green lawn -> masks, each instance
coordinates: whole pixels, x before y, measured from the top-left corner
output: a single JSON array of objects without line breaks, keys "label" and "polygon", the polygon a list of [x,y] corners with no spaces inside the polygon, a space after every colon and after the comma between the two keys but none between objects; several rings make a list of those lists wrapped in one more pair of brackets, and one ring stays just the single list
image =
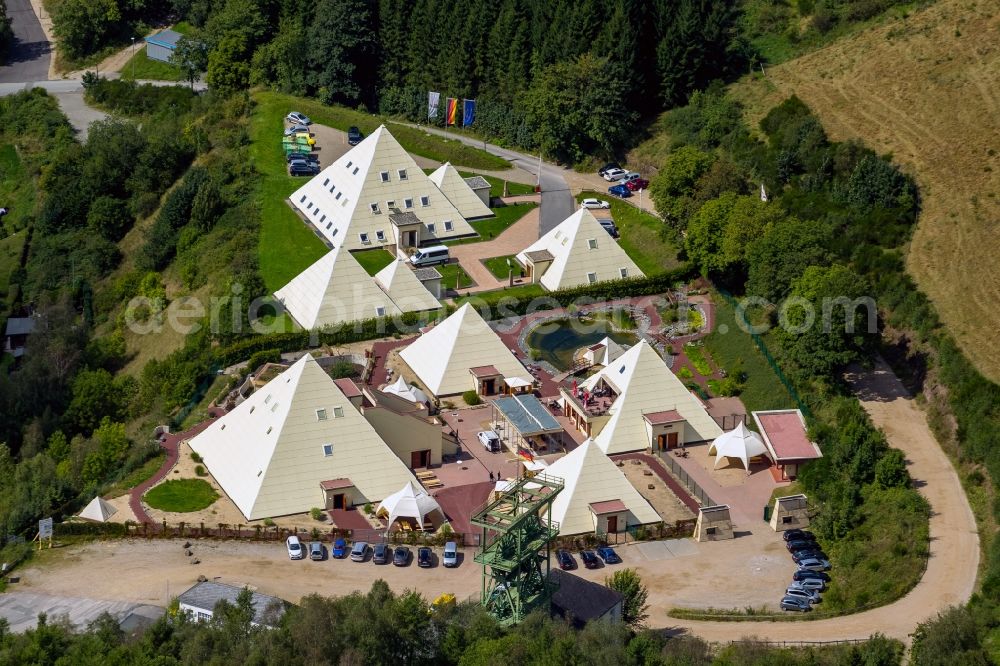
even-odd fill
[{"label": "green lawn", "polygon": [[394,256],[386,250],[379,248],[380,249],[365,250],[352,253],[355,259],[359,262],[369,275],[374,275],[394,261]]},{"label": "green lawn", "polygon": [[707,377],[713,373],[709,362],[705,356],[703,347],[692,343],[684,344],[684,353],[690,362],[701,376]]},{"label": "green lawn", "polygon": [[705,346],[718,365],[732,375],[741,371],[747,376],[740,397],[747,410],[752,411],[771,409],[796,408],[794,401],[757,348],[749,334],[737,327],[733,308],[717,294],[713,294],[712,300],[715,305],[715,330],[705,338]]},{"label": "green lawn", "polygon": [[537,207],[537,203],[529,202],[497,207],[492,209],[496,217],[469,222],[471,226],[478,232],[479,236],[451,241],[444,241],[444,245],[454,245],[472,243],[493,239],[532,210]]},{"label": "green lawn", "polygon": [[172,512],[192,512],[202,510],[214,503],[219,496],[208,482],[200,479],[177,479],[166,481],[152,488],[145,494],[144,499],[149,506],[155,509]]},{"label": "green lawn", "polygon": [[172,64],[151,59],[147,57],[145,44],[141,48],[137,48],[135,53],[121,69],[121,79],[180,81],[184,80],[184,74],[180,68]]},{"label": "green lawn", "polygon": [[666,229],[664,223],[654,216],[624,201],[592,191],[585,191],[576,196],[578,202],[585,198],[594,197],[605,198],[611,202],[611,215],[620,233],[619,244],[646,275],[654,275],[680,266],[682,262],[677,259],[678,249],[672,240],[664,233]]},{"label": "green lawn", "polygon": [[373,131],[381,124],[386,123],[393,135],[408,152],[440,162],[447,162],[469,169],[486,169],[493,170],[510,168],[509,162],[479,149],[465,145],[458,141],[432,135],[418,129],[388,121],[377,116],[350,109],[325,105],[317,101],[274,92],[257,92],[254,96],[259,108],[266,108],[268,115],[274,114],[279,120],[291,110],[297,110],[309,116],[313,121],[345,131],[352,125],[356,126],[367,135]]},{"label": "green lawn", "polygon": [[286,103],[273,101],[257,104],[253,111],[250,124],[251,152],[255,167],[262,176],[258,193],[262,222],[258,250],[261,274],[269,291],[273,292],[283,286],[327,252],[327,247],[314,233],[311,226],[302,221],[285,201],[306,180],[287,176],[285,154],[276,138],[286,112]]},{"label": "green lawn", "polygon": [[472,280],[464,270],[458,263],[451,263],[437,266],[437,270],[442,274],[442,288],[448,290],[456,290],[470,287],[474,284]]},{"label": "green lawn", "polygon": [[513,255],[502,256],[484,259],[483,263],[497,279],[507,281],[511,270],[512,268],[515,275],[519,275],[520,271],[520,266]]}]

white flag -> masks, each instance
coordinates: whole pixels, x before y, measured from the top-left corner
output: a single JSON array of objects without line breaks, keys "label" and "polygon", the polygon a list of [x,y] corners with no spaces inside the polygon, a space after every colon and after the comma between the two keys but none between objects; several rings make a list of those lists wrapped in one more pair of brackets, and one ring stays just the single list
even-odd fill
[{"label": "white flag", "polygon": [[760,197],[762,202],[768,202],[768,196],[766,192],[764,184],[762,183],[760,187]]},{"label": "white flag", "polygon": [[429,92],[428,111],[428,118],[432,119],[437,117],[440,96],[440,92]]}]

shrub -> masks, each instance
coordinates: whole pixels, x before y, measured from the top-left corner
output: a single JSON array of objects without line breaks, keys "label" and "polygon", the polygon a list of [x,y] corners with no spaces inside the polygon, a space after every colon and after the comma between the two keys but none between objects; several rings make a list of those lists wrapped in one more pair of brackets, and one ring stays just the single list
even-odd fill
[{"label": "shrub", "polygon": [[206,476],[207,474],[206,470],[204,466],[199,464],[195,466],[195,472],[197,476],[202,477]]},{"label": "shrub", "polygon": [[247,366],[250,372],[255,370],[265,363],[276,363],[280,361],[281,357],[281,350],[277,348],[272,348],[255,352],[250,357]]},{"label": "shrub", "polygon": [[269,518],[265,518],[263,521],[264,526],[268,527],[272,527],[275,526],[275,522],[273,520]]},{"label": "shrub", "polygon": [[196,463],[201,463],[203,462],[203,458],[196,452],[192,452],[191,455],[191,459]]},{"label": "shrub", "polygon": [[482,400],[476,390],[468,390],[462,394],[463,401],[470,406],[475,406],[481,404]]},{"label": "shrub", "polygon": [[310,508],[310,514],[311,518],[317,521],[322,521],[324,518],[324,514],[323,510],[317,507]]},{"label": "shrub", "polygon": [[374,509],[373,505],[369,502],[364,505],[363,509],[366,514],[370,516],[374,514]]}]

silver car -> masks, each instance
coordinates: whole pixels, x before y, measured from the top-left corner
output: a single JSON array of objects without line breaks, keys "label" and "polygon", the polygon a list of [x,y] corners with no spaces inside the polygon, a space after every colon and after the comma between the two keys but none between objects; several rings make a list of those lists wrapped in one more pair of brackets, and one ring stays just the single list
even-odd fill
[{"label": "silver car", "polygon": [[368,548],[368,544],[362,541],[354,542],[350,555],[350,560],[357,562],[363,562],[367,556]]},{"label": "silver car", "polygon": [[817,603],[822,600],[818,592],[812,590],[800,589],[789,586],[786,590],[785,595],[787,597],[794,597],[808,600],[811,603]]},{"label": "silver car", "polygon": [[789,588],[801,589],[821,592],[825,590],[826,584],[823,580],[815,578],[808,578],[802,580],[790,582]]},{"label": "silver car", "polygon": [[800,570],[821,571],[828,571],[831,567],[830,562],[824,559],[814,558],[805,558],[798,562],[798,567]]}]

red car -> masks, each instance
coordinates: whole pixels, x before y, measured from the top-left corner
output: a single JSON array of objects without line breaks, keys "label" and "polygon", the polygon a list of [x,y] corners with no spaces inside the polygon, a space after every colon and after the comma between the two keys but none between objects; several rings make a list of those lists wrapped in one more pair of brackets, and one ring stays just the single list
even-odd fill
[{"label": "red car", "polygon": [[630,191],[644,190],[648,189],[649,185],[649,180],[640,178],[626,182],[626,186]]}]

